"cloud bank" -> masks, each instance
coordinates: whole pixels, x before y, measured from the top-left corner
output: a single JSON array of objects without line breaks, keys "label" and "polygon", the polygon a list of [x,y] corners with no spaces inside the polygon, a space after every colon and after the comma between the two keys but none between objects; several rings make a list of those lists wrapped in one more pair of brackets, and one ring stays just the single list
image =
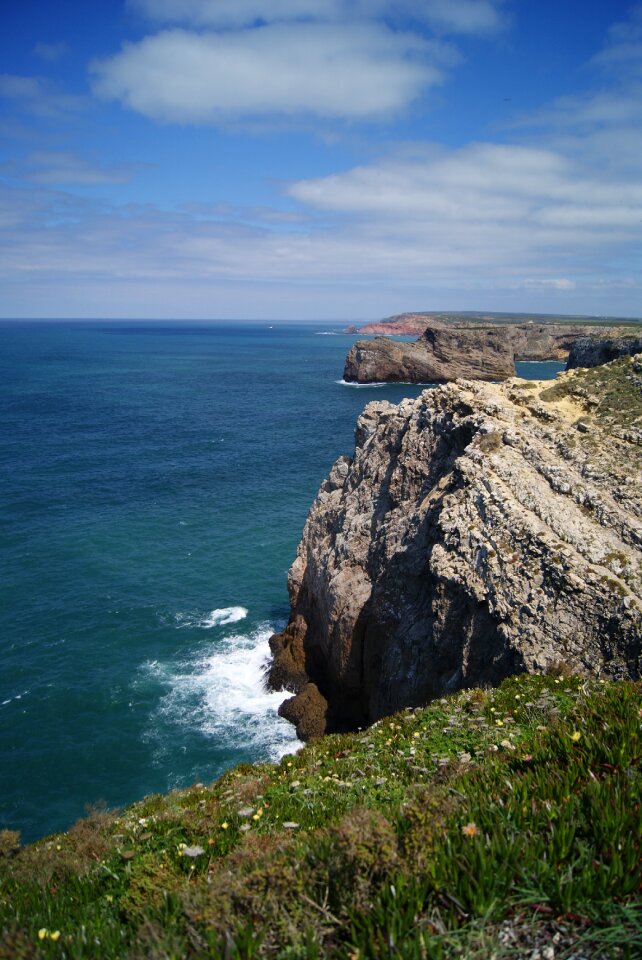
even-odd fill
[{"label": "cloud bank", "polygon": [[[74,197],[74,185],[125,183],[135,167],[90,161],[62,145],[24,155],[22,186],[12,189],[0,183],[0,276],[15,305],[38,294],[59,303],[62,288],[67,298],[59,312],[73,314],[71,301],[83,291],[104,291],[108,303],[138,304],[138,316],[334,316],[357,311],[375,316],[413,307],[514,308],[573,312],[639,314],[642,297],[642,176],[639,158],[642,153],[642,19],[635,13],[629,21],[615,25],[589,66],[595,78],[593,89],[560,97],[484,140],[453,145],[391,142],[363,155],[369,159],[326,176],[308,176],[274,186],[274,207],[248,207],[199,196],[177,209]],[[450,39],[433,33],[443,4],[395,4],[397,23],[372,19],[358,0],[349,6],[338,0],[280,0],[267,10],[258,0],[137,0],[138,8],[163,25],[161,30],[94,65],[94,82],[101,95],[161,122],[229,124],[258,117],[327,120],[330,129],[396,116],[446,76],[455,56]],[[30,111],[71,112],[61,93],[38,77],[0,77],[0,93]],[[501,7],[463,2],[448,5],[449,29],[481,33],[499,29]],[[375,0],[367,9],[393,10],[385,0]]]}]

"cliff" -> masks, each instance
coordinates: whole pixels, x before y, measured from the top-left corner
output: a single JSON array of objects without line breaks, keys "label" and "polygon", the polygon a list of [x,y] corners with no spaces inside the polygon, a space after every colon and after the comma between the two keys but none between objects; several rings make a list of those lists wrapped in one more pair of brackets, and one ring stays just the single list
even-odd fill
[{"label": "cliff", "polygon": [[456,329],[435,326],[428,328],[415,343],[407,343],[381,338],[356,342],[347,355],[343,377],[348,382],[396,382],[429,383],[445,382],[463,377],[491,380],[503,380],[515,374],[512,345],[500,327]]},{"label": "cliff", "polygon": [[372,322],[358,326],[349,326],[344,332],[352,334],[356,333],[366,336],[421,335],[427,327],[435,322],[435,318],[431,315],[402,314],[384,320]]},{"label": "cliff", "polygon": [[563,359],[576,337],[627,335],[635,321],[615,321],[609,324],[592,322],[569,322],[569,318],[522,314],[434,312],[430,313],[403,313],[378,321],[357,326],[353,325],[346,328],[345,332],[367,336],[421,336],[428,327],[447,326],[451,328],[469,329],[473,326],[486,326],[490,324],[514,331],[517,339],[516,348],[516,359]]},{"label": "cliff", "polygon": [[574,369],[579,367],[586,368],[604,364],[620,357],[629,356],[642,352],[642,335],[604,338],[595,336],[578,338],[571,346],[566,366],[567,370]]},{"label": "cliff", "polygon": [[511,673],[559,668],[612,677],[638,676],[642,641],[642,490],[641,479],[642,356],[589,370],[566,373],[555,384],[514,381],[502,385],[460,381],[423,392],[417,400],[369,403],[358,420],[354,458],[339,458],[311,508],[289,579],[292,614],[286,630],[272,638],[272,684],[297,693],[280,708],[304,737],[366,724],[405,706],[423,704],[451,690],[496,682]]},{"label": "cliff", "polygon": [[[409,382],[413,383],[446,382],[459,377],[501,381],[515,374],[513,360],[564,360],[578,338],[584,343],[591,333],[590,343],[635,341],[642,344],[642,338],[622,337],[613,339],[620,329],[610,327],[600,328],[600,337],[595,336],[595,327],[571,324],[507,324],[479,325],[455,322],[448,324],[436,323],[426,326],[424,320],[423,333],[414,343],[392,341],[382,338],[356,342],[348,353],[344,369],[344,379],[349,382]],[[360,332],[416,333],[419,320],[401,317],[398,325],[386,322],[362,328]],[[615,348],[610,355],[604,350],[601,363],[620,355]],[[603,340],[608,335],[612,340]],[[629,353],[638,352],[632,348]]]}]

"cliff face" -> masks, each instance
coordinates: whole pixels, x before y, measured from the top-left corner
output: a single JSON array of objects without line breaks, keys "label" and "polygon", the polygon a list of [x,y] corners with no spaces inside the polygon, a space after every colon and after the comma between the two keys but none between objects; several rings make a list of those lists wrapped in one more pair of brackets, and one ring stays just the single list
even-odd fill
[{"label": "cliff face", "polygon": [[367,336],[373,335],[377,336],[408,335],[420,336],[428,326],[434,323],[434,317],[427,315],[402,314],[389,319],[357,326],[349,326],[345,332],[350,333],[357,333]]},{"label": "cliff face", "polygon": [[357,423],[355,457],[338,459],[312,506],[289,578],[292,617],[286,631],[272,638],[272,684],[299,692],[282,706],[283,714],[296,722],[302,737],[367,723],[404,706],[417,705],[460,687],[497,682],[507,674],[566,666],[577,671],[618,677],[639,675],[642,638],[642,498],[641,469],[642,357],[587,371],[569,373],[555,383],[494,385],[461,381],[426,391],[415,401],[369,403]]},{"label": "cliff face", "polygon": [[[414,383],[447,382],[459,377],[502,380],[514,375],[513,360],[564,360],[579,337],[583,343],[591,333],[590,343],[613,342],[601,338],[618,334],[618,328],[600,328],[600,337],[595,337],[595,327],[580,325],[526,323],[485,325],[459,322],[426,324],[428,319],[410,318],[403,315],[397,320],[367,325],[358,331],[364,333],[401,334],[422,332],[415,343],[392,341],[383,338],[355,343],[347,355],[343,378],[349,382],[410,382]],[[623,354],[614,349],[609,356],[605,348],[598,362],[602,363]],[[639,351],[639,347],[629,349],[629,355]],[[576,366],[592,365],[577,362]]]},{"label": "cliff face", "polygon": [[398,342],[382,338],[355,342],[346,359],[343,376],[346,381],[362,383],[383,382],[438,383],[465,377],[488,380],[503,380],[515,375],[512,346],[501,328],[483,328],[451,329],[447,327],[429,327],[415,343]]},{"label": "cliff face", "polygon": [[642,336],[633,336],[612,338],[592,337],[583,337],[576,340],[571,346],[567,362],[566,370],[592,367],[606,363],[620,357],[629,356],[642,352]]}]

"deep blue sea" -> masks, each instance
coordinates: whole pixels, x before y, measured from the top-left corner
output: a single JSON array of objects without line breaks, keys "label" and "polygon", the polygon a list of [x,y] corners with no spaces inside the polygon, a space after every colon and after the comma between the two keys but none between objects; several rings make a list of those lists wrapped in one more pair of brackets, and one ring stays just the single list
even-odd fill
[{"label": "deep blue sea", "polygon": [[[330,325],[119,322],[3,323],[0,329],[0,827],[19,829],[26,841],[67,827],[93,804],[121,805],[151,793],[212,779],[237,762],[274,759],[298,747],[292,727],[275,714],[283,695],[266,693],[261,682],[269,636],[288,616],[286,578],[310,504],[336,456],[352,452],[355,418],[369,399],[417,396],[419,386],[351,387],[340,383],[345,354],[354,339]],[[527,377],[554,376],[561,364],[519,364]]]}]

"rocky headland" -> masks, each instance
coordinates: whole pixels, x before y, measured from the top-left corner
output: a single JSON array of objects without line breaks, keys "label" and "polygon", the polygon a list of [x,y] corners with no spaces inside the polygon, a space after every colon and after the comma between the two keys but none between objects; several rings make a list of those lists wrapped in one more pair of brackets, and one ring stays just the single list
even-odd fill
[{"label": "rocky headland", "polygon": [[642,335],[638,336],[602,337],[581,337],[573,342],[567,360],[566,369],[587,368],[604,364],[618,358],[642,353]]},{"label": "rocky headland", "polygon": [[[364,383],[385,382],[438,383],[451,381],[459,377],[489,380],[504,380],[515,375],[514,360],[565,360],[576,340],[590,341],[592,352],[608,336],[608,342],[636,340],[630,336],[615,336],[623,332],[617,328],[604,327],[596,337],[594,327],[570,324],[476,324],[454,322],[447,324],[437,323],[423,327],[421,334],[415,342],[393,341],[380,336],[373,340],[360,340],[353,345],[346,358],[343,377],[346,382]],[[597,363],[620,356],[615,350]],[[387,333],[400,333],[401,329],[391,325]],[[386,323],[370,326],[385,329]],[[629,353],[638,352],[632,348]]]},{"label": "rocky headland", "polygon": [[294,722],[303,738],[368,724],[402,707],[423,704],[452,690],[496,683],[511,673],[559,670],[615,678],[639,676],[642,647],[642,356],[587,370],[570,371],[553,383],[512,380],[503,384],[460,381],[425,391],[415,400],[369,403],[357,422],[355,455],[337,460],[311,508],[289,578],[291,616],[287,628],[272,639],[272,686],[295,693],[281,706],[281,714]]},{"label": "rocky headland", "polygon": [[613,318],[612,322],[599,321],[586,317],[559,317],[547,315],[527,314],[501,314],[468,311],[470,312],[438,312],[422,313],[404,312],[381,320],[359,325],[351,325],[345,328],[345,333],[367,336],[420,336],[429,326],[442,325],[466,328],[491,324],[504,326],[517,326],[527,328],[546,328],[549,332],[572,337],[577,336],[592,336],[596,335],[613,336],[623,332],[637,321]]},{"label": "rocky headland", "polygon": [[345,381],[362,383],[385,382],[438,383],[465,377],[487,380],[503,380],[515,375],[514,356],[511,342],[500,327],[457,329],[436,326],[428,328],[416,342],[409,343],[380,338],[355,342],[346,359],[343,376]]}]

